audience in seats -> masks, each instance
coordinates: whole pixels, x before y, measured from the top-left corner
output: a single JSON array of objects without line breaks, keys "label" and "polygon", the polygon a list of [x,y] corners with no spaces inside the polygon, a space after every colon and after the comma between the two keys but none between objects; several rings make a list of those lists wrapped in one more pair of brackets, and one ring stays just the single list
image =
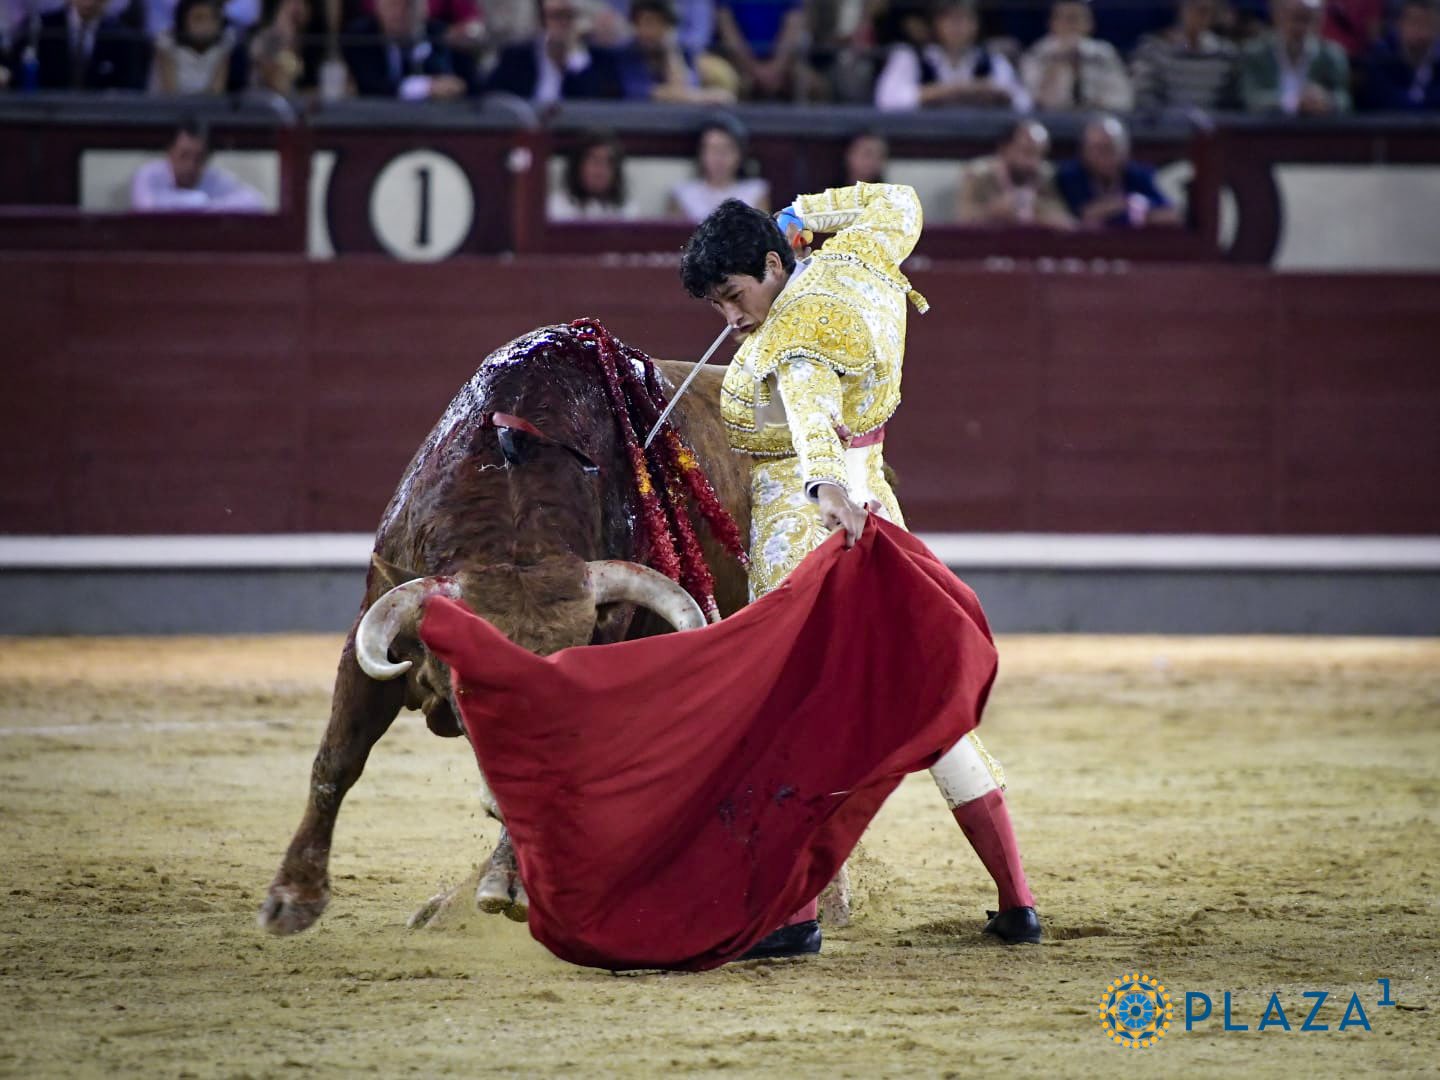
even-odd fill
[{"label": "audience in seats", "polygon": [[539,34],[527,41],[511,45],[503,49],[486,85],[487,90],[510,93],[542,106],[573,99],[619,99],[623,93],[620,65],[614,49],[588,44],[585,35],[587,28],[586,11],[577,0],[540,0],[541,26]]},{"label": "audience in seats", "polygon": [[1321,33],[1324,38],[1339,45],[1351,61],[1361,61],[1379,38],[1384,26],[1388,0],[1325,0]]},{"label": "audience in seats", "polygon": [[1147,225],[1178,225],[1181,217],[1157,185],[1154,168],[1131,160],[1129,134],[1123,123],[1113,115],[1101,115],[1092,119],[1083,130],[1079,158],[1059,165],[1056,174],[1056,183],[1070,213],[1083,228],[1135,228]]},{"label": "audience in seats", "polygon": [[670,213],[692,223],[698,223],[728,198],[734,198],[763,210],[769,210],[770,196],[768,183],[762,179],[741,176],[746,164],[747,139],[743,128],[736,122],[726,119],[717,119],[706,124],[699,136],[696,154],[696,177],[677,185],[670,194]]},{"label": "audience in seats", "polygon": [[704,85],[699,64],[709,60],[708,72],[713,76],[716,64],[727,66],[716,57],[698,58],[680,44],[677,34],[678,20],[673,0],[632,0],[630,7],[632,38],[620,55],[621,78],[625,97],[630,100],[699,104],[730,104],[736,100],[734,75],[720,77],[718,85]]},{"label": "audience in seats", "polygon": [[237,34],[233,28],[226,27],[222,0],[182,0],[174,9],[174,26],[156,40],[150,75],[150,93],[167,95],[221,94],[230,86],[243,86],[245,81],[244,62],[247,53],[237,47]]},{"label": "audience in seats", "polygon": [[638,215],[636,207],[628,198],[623,147],[616,137],[607,133],[596,132],[587,136],[566,158],[561,189],[551,191],[547,203],[547,217],[553,222],[634,220]]},{"label": "audience in seats", "polygon": [[1230,109],[1238,105],[1238,52],[1234,44],[1213,32],[1220,0],[1181,0],[1175,25],[1163,33],[1143,38],[1137,49],[1131,68],[1137,109],[1192,108],[1207,110]]},{"label": "audience in seats", "polygon": [[844,151],[844,174],[834,186],[847,187],[859,183],[885,183],[889,159],[889,146],[884,137],[874,131],[865,131],[852,137]]},{"label": "audience in seats", "polygon": [[716,11],[717,40],[725,57],[739,73],[745,97],[755,100],[781,100],[814,97],[809,91],[815,75],[804,60],[807,31],[804,0],[718,0]]},{"label": "audience in seats", "polygon": [[1026,86],[1037,108],[1054,110],[1073,109],[1101,109],[1113,111],[1129,111],[1133,103],[1133,91],[1123,62],[1113,46],[1092,36],[1094,21],[1089,5],[1081,0],[1058,0],[1052,5],[1048,33],[1027,51],[1022,61],[1022,72]]},{"label": "audience in seats", "polygon": [[977,225],[1044,226],[1060,229],[1073,229],[1074,222],[1056,188],[1053,168],[1048,161],[1050,142],[1048,130],[1036,120],[1025,119],[1011,126],[994,154],[968,163],[962,169],[955,217],[962,223]]},{"label": "audience in seats", "polygon": [[894,46],[875,86],[875,105],[884,110],[898,110],[953,105],[1005,107],[1023,112],[1030,108],[1030,99],[1008,59],[978,43],[979,22],[974,0],[935,0],[930,19],[930,42],[922,46],[907,43]]},{"label": "audience in seats", "polygon": [[311,17],[310,0],[267,0],[266,9],[261,26],[252,38],[249,49],[251,83],[253,87],[288,96],[294,95],[301,86],[304,73],[304,34]]},{"label": "audience in seats", "polygon": [[143,165],[136,172],[131,183],[131,208],[136,211],[148,212],[171,211],[258,212],[266,210],[261,194],[226,171],[207,163],[210,151],[207,130],[195,120],[186,119],[175,132],[163,158]]},{"label": "audience in seats", "polygon": [[1273,29],[1247,45],[1240,56],[1240,84],[1244,108],[1256,113],[1281,113],[1288,116],[1319,116],[1350,112],[1349,67],[1343,49],[1319,35],[1322,12],[1322,0],[1272,0],[1270,6]]},{"label": "audience in seats", "polygon": [[144,87],[148,64],[148,48],[138,41],[132,29],[105,11],[105,0],[69,0],[65,6],[42,13],[32,20],[19,36],[12,53],[12,68],[19,70],[25,56],[31,49],[38,65],[38,88],[46,90],[139,90]]},{"label": "audience in seats", "polygon": [[452,55],[444,40],[444,24],[428,19],[421,5],[414,0],[376,0],[374,15],[362,17],[351,25],[344,48],[344,57],[357,93],[362,96],[389,97],[410,101],[455,99],[467,93],[466,83],[455,71]]},{"label": "audience in seats", "polygon": [[1390,30],[1372,52],[1365,65],[1361,93],[1361,104],[1368,109],[1394,111],[1440,110],[1440,0],[1405,0]]}]

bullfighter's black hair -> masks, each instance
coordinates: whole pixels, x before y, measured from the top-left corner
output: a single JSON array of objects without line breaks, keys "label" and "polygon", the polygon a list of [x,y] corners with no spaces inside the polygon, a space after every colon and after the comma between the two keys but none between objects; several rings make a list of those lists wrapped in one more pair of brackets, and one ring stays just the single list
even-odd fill
[{"label": "bullfighter's black hair", "polygon": [[712,289],[733,274],[746,274],[762,281],[765,275],[765,258],[772,250],[780,256],[786,275],[794,270],[795,256],[776,224],[767,214],[736,199],[727,199],[694,230],[682,254],[680,273],[683,286],[695,298],[705,298]]}]

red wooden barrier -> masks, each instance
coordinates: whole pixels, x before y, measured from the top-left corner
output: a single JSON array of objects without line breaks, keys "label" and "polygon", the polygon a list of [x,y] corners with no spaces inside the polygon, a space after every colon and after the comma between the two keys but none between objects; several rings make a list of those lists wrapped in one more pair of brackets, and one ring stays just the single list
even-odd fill
[{"label": "red wooden barrier", "polygon": [[[1146,267],[1121,275],[986,272],[963,264],[935,264],[911,275],[934,309],[911,319],[904,401],[888,443],[912,526],[929,530],[1440,533],[1440,375],[1432,344],[1440,338],[1440,277],[1290,276],[1224,266]],[[492,348],[540,324],[597,314],[625,339],[663,358],[694,357],[713,337],[715,317],[680,291],[673,267],[542,258],[401,265],[376,257],[320,263],[274,256],[0,256],[0,301],[5,329],[0,400],[0,531],[23,533],[370,531],[408,458],[457,388]]]}]

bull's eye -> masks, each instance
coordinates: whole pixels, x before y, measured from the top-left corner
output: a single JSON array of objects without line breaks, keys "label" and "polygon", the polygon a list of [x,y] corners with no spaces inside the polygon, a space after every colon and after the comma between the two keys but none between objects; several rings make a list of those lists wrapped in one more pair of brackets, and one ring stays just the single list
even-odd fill
[{"label": "bull's eye", "polygon": [[506,427],[498,427],[497,432],[497,439],[501,451],[507,463],[511,465],[517,465],[522,464],[528,455],[529,447],[529,441],[525,434]]},{"label": "bull's eye", "polygon": [[572,454],[580,464],[584,472],[588,475],[598,475],[599,471],[598,465],[586,455],[580,451],[570,447],[566,447],[567,451]]}]

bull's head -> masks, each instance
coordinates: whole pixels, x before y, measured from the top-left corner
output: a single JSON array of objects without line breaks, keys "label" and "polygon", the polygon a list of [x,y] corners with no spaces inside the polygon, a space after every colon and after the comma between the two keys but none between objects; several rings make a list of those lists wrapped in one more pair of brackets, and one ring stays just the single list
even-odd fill
[{"label": "bull's head", "polygon": [[425,598],[438,594],[460,599],[518,645],[543,656],[567,647],[623,640],[637,609],[646,609],[681,629],[703,622],[698,604],[672,580],[629,560],[642,553],[636,537],[631,468],[607,384],[597,374],[596,346],[574,327],[545,327],[493,353],[454,401],[409,468],[382,523],[377,551],[416,563],[411,570],[374,557],[367,595],[368,609],[356,633],[356,657],[362,669],[375,680],[407,677],[407,705],[425,710],[433,729],[449,696],[448,670],[420,644],[415,625]]},{"label": "bull's head", "polygon": [[412,655],[421,659],[422,666],[413,678],[412,702],[428,712],[437,697],[448,696],[448,680],[438,660],[419,644],[417,626],[425,600],[438,595],[461,600],[521,646],[542,655],[587,642],[615,611],[631,607],[649,610],[678,630],[698,629],[706,622],[698,604],[683,588],[662,574],[636,563],[617,560],[584,561],[571,557],[551,558],[527,567],[493,566],[461,571],[453,576],[414,577],[374,556],[373,567],[386,582],[402,579],[372,603],[356,629],[355,656],[364,673],[377,680],[390,680],[406,674],[413,667]]}]

